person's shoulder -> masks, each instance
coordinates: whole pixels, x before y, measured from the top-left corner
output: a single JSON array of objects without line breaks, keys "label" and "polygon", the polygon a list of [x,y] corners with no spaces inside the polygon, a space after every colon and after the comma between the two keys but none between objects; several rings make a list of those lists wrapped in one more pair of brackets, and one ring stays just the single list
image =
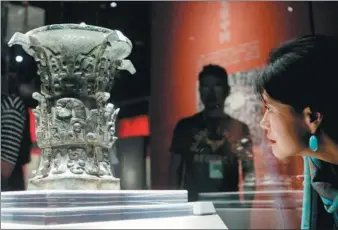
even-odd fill
[{"label": "person's shoulder", "polygon": [[179,120],[176,125],[176,128],[182,128],[182,129],[191,127],[195,125],[202,117],[201,113],[197,113],[191,116],[185,117]]},{"label": "person's shoulder", "polygon": [[229,120],[233,126],[234,125],[236,127],[238,127],[248,129],[248,125],[243,122],[236,119],[230,116],[228,116]]},{"label": "person's shoulder", "polygon": [[26,110],[25,109],[24,103],[20,96],[13,94],[1,94],[1,108],[3,111],[14,110],[19,112],[22,113]]}]

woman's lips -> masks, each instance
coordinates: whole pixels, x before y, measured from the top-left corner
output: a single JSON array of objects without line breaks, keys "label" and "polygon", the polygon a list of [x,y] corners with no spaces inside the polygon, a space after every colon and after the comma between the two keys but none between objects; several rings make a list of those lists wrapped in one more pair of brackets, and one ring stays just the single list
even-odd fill
[{"label": "woman's lips", "polygon": [[275,144],[276,142],[276,141],[268,138],[267,139],[270,145],[271,144]]}]

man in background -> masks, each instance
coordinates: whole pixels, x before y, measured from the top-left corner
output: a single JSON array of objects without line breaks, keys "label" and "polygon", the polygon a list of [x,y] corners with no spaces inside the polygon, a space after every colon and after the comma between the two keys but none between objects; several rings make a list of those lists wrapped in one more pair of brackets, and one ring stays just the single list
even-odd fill
[{"label": "man in background", "polygon": [[216,65],[208,65],[203,68],[199,75],[199,92],[205,109],[201,112],[189,117],[181,119],[177,124],[174,131],[171,148],[170,183],[172,189],[184,189],[188,191],[188,197],[189,201],[196,201],[198,198],[198,193],[222,192],[239,191],[239,166],[241,162],[244,179],[251,180],[255,177],[253,175],[254,170],[253,166],[252,149],[250,134],[247,125],[235,119],[224,113],[224,102],[230,92],[230,87],[228,84],[228,75],[225,69]]}]

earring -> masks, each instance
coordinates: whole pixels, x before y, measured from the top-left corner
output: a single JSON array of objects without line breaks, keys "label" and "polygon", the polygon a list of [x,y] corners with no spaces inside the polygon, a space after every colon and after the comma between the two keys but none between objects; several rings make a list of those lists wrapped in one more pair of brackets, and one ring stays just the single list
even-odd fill
[{"label": "earring", "polygon": [[315,135],[311,135],[310,139],[309,140],[309,146],[310,150],[316,152],[318,149],[318,139]]}]

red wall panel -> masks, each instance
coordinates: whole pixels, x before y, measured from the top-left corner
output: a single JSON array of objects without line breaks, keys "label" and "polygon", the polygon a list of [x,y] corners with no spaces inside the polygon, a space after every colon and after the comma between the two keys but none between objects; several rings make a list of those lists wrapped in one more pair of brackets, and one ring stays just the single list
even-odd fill
[{"label": "red wall panel", "polygon": [[[168,151],[172,136],[174,125],[180,118],[191,115],[197,112],[196,82],[198,73],[203,65],[211,63],[220,64],[226,68],[230,74],[263,66],[271,49],[286,40],[297,36],[310,33],[308,6],[306,2],[223,2],[157,2],[153,4],[152,37],[152,67],[150,112],[151,128],[152,189],[163,189],[167,188],[169,154]],[[255,164],[259,164],[264,161],[262,152],[256,147]],[[262,167],[256,165],[258,176],[266,173]],[[289,12],[288,7],[292,7],[293,11]],[[299,168],[298,162],[294,167]]]}]

